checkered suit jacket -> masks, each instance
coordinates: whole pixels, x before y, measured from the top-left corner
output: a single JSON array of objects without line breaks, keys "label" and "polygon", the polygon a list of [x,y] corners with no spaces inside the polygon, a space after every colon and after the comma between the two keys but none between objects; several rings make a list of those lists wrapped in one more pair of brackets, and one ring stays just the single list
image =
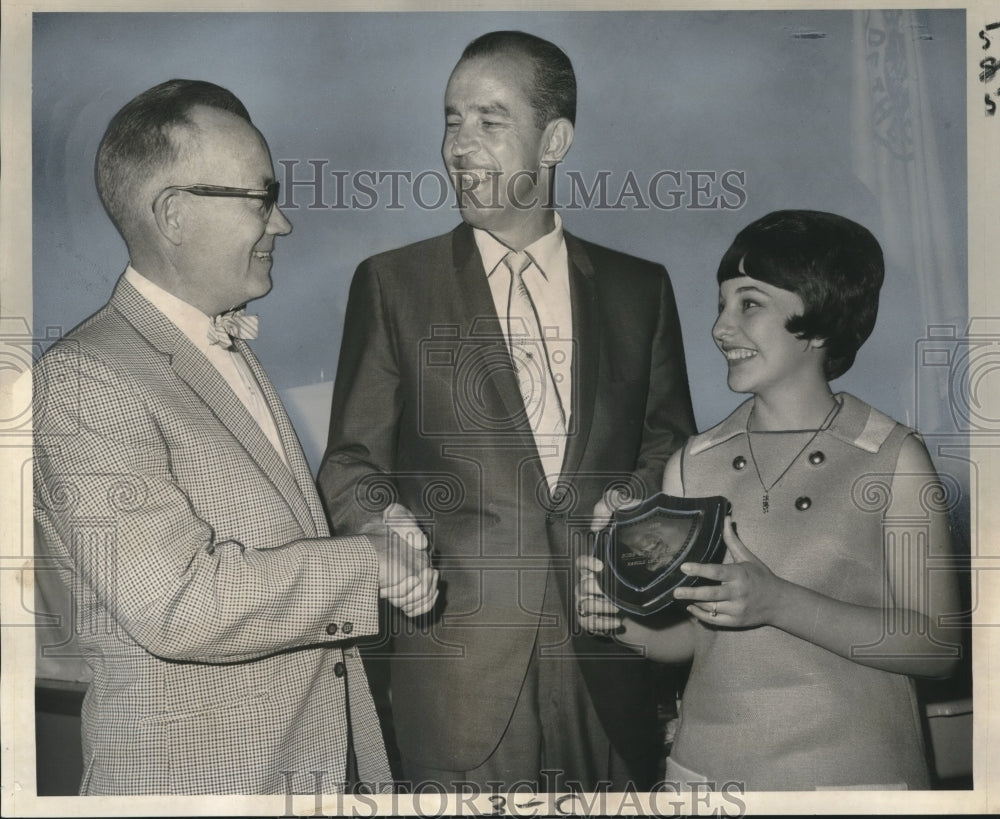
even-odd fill
[{"label": "checkered suit jacket", "polygon": [[109,304],[52,347],[35,367],[35,527],[74,591],[81,649],[95,673],[81,714],[85,768],[80,793],[314,793],[319,770],[324,793],[341,789],[351,737],[362,781],[384,785],[391,781],[379,725],[358,651],[349,641],[377,631],[377,558],[366,537],[330,537],[308,465],[276,392],[248,346],[238,341],[273,413],[290,465],[285,464],[215,368],[168,319],[121,279]]}]

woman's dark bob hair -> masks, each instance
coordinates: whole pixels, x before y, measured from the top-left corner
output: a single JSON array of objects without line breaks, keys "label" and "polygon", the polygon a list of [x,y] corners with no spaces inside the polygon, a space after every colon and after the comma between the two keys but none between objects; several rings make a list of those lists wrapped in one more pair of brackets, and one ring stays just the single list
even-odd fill
[{"label": "woman's dark bob hair", "polygon": [[789,318],[786,329],[798,338],[823,339],[825,352],[824,370],[828,381],[841,376],[852,366],[857,352],[874,328],[878,306],[879,291],[884,278],[884,261],[880,244],[866,228],[848,219],[831,213],[803,210],[784,210],[770,213],[746,227],[738,234],[721,261],[717,275],[718,283],[744,275],[796,294],[802,299],[805,309],[802,315]]}]

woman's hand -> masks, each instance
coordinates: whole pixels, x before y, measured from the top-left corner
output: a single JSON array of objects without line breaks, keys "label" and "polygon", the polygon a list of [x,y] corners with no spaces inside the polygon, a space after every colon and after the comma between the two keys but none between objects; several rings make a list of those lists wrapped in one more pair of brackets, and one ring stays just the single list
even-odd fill
[{"label": "woman's hand", "polygon": [[576,564],[581,576],[576,586],[575,593],[577,622],[584,630],[597,634],[606,634],[617,631],[622,626],[622,617],[618,608],[601,592],[597,576],[605,568],[601,560],[585,555],[577,558]]},{"label": "woman's hand", "polygon": [[678,588],[674,594],[676,599],[693,601],[687,608],[688,612],[701,621],[712,626],[739,627],[753,627],[772,623],[772,615],[787,582],[777,576],[745,546],[737,534],[730,515],[724,521],[723,536],[731,562],[720,564],[684,563],[680,568],[685,574],[718,581],[722,584]]}]

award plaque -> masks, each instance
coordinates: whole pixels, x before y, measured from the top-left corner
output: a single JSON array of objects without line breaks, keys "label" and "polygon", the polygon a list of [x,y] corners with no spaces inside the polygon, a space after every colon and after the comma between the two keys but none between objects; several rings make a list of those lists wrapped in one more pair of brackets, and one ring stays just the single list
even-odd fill
[{"label": "award plaque", "polygon": [[645,616],[661,610],[674,602],[673,591],[679,587],[700,585],[713,582],[684,574],[679,567],[684,562],[720,563],[726,551],[722,536],[724,518],[731,506],[725,497],[680,498],[660,493],[649,498],[636,507],[616,511],[607,526],[596,535],[595,556],[603,562],[605,568],[598,578],[601,589],[619,608],[633,615]]}]

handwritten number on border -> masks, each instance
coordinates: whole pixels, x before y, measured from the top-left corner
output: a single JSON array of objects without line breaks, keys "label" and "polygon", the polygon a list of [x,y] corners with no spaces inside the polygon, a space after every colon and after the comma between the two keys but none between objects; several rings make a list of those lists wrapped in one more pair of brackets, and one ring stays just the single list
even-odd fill
[{"label": "handwritten number on border", "polygon": [[[992,82],[1000,69],[1000,65],[995,56],[987,56],[979,62],[980,73],[979,78],[982,83],[987,84]],[[983,41],[982,50],[989,50],[992,43],[987,33],[1000,28],[1000,22],[995,22],[987,25],[979,32],[979,36]],[[1000,87],[992,95],[988,90],[984,97],[986,112],[987,116],[996,116],[997,105],[992,96],[1000,97]]]}]

